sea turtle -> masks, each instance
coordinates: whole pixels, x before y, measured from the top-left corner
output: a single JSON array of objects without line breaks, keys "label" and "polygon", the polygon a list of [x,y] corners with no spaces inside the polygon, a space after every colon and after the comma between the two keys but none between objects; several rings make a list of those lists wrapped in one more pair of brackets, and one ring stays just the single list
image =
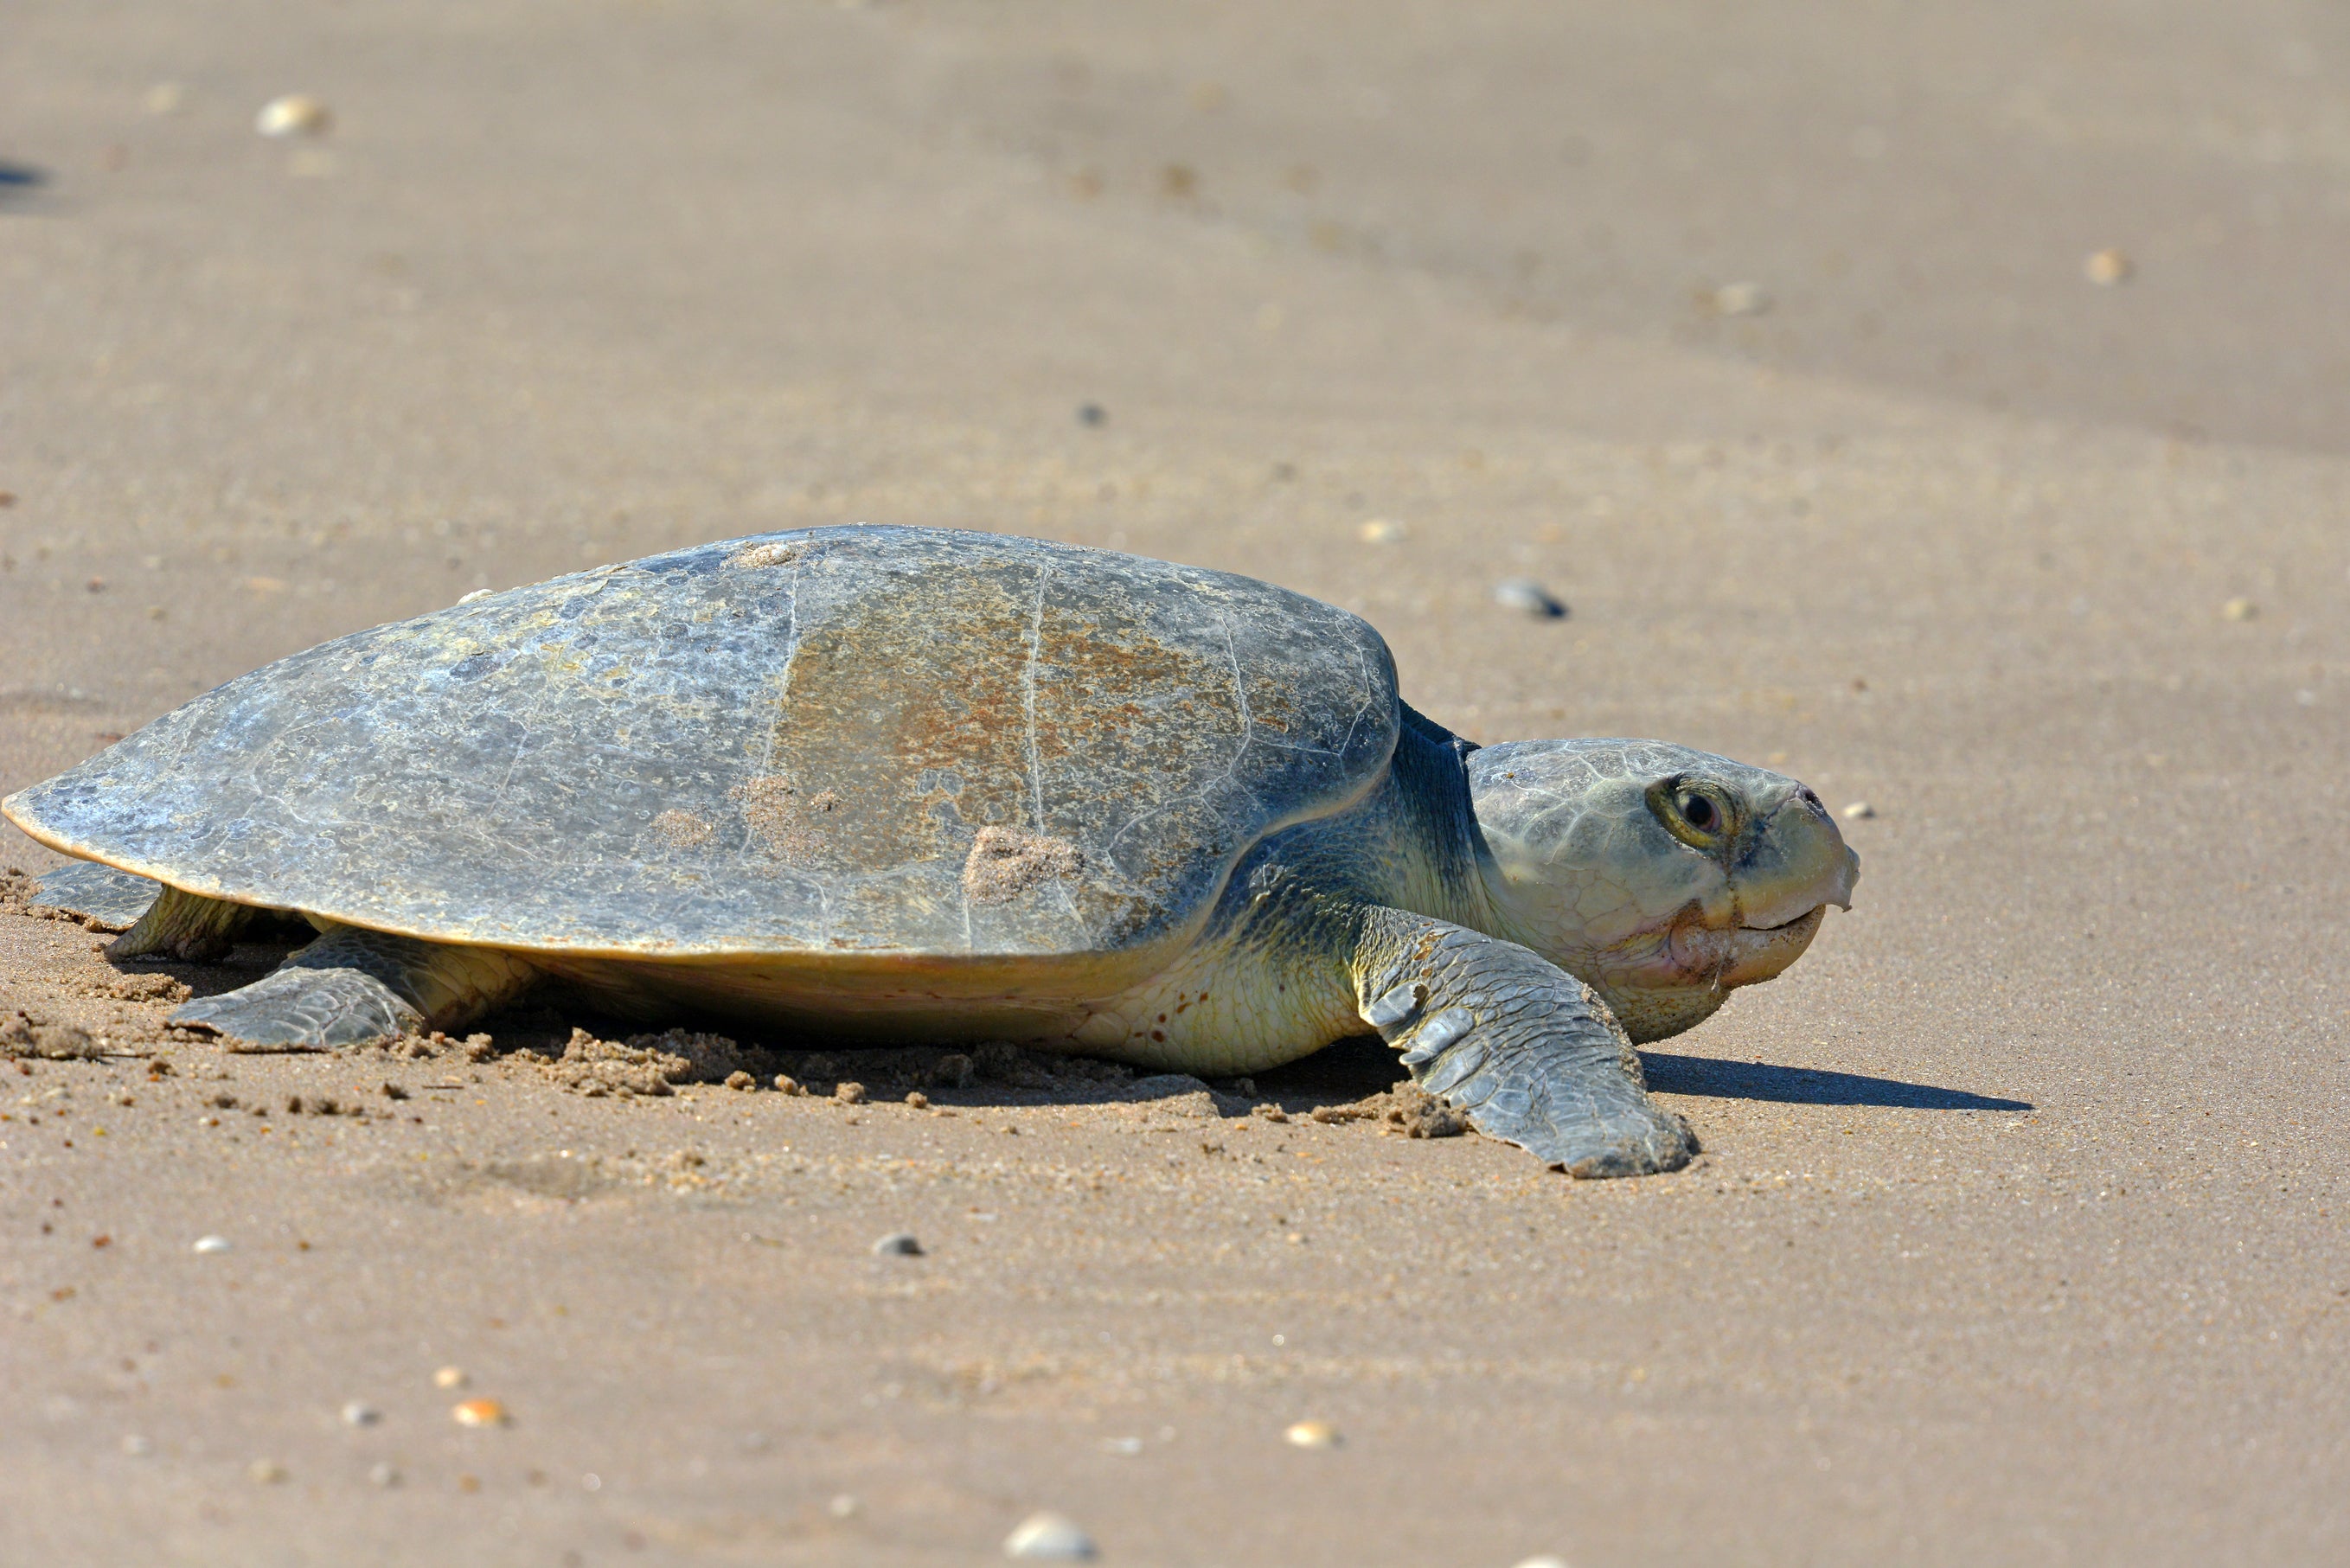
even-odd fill
[{"label": "sea turtle", "polygon": [[[322,1048],[463,1024],[549,978],[625,1016],[716,1015],[849,1040],[1011,1040],[1168,1071],[1246,1075],[1374,1030],[1478,1127],[1582,1176],[1675,1168],[1696,1147],[1685,1122],[1650,1101],[1632,1044],[1678,1033],[1803,953],[1830,903],[1846,905],[1858,864],[1814,794],[1788,777],[1652,740],[1542,740],[1473,746],[1404,705],[1380,635],[1343,609],[1243,576],[1065,545],[973,532],[849,525],[711,544],[499,593],[329,642],[229,682],[0,807],[40,843],[163,885],[112,956],[216,957],[253,920],[293,912],[322,933],[257,982],[183,1004],[172,1018],[251,1045]],[[122,907],[139,884],[91,868],[76,885],[88,902]]]}]

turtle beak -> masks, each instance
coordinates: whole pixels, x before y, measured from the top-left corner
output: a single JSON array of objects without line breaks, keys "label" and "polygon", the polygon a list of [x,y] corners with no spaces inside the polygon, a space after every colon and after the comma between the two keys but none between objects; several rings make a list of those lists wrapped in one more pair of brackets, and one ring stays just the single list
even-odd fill
[{"label": "turtle beak", "polygon": [[1733,871],[1732,883],[1740,902],[1741,924],[1750,929],[1768,929],[1788,925],[1831,903],[1848,910],[1852,889],[1858,875],[1858,856],[1846,845],[1831,815],[1812,790],[1798,786],[1752,830]]}]

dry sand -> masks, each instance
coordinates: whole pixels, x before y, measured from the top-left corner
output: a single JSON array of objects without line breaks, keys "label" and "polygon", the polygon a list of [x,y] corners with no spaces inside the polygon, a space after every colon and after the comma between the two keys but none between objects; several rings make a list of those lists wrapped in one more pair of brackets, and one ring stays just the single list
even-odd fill
[{"label": "dry sand", "polygon": [[[1649,732],[1776,764],[1877,814],[1850,826],[1866,872],[1805,961],[1650,1058],[1708,1153],[1677,1176],[1572,1185],[1501,1144],[1123,1103],[1109,1085],[942,1093],[960,1114],[698,1088],[664,1098],[584,1098],[512,1062],[221,1056],[0,1066],[0,1553],[8,1563],[973,1563],[1034,1508],[1072,1515],[1114,1563],[2166,1563],[2350,1559],[2350,32],[2325,10],[2281,5],[1235,6],[417,0],[399,6],[16,0],[0,54],[0,789],[44,777],[211,684],[330,636],[567,568],[756,530],[855,518],[1019,530],[1252,572],[1363,610],[1393,641],[1412,701],[1477,736]],[[162,1000],[126,995],[76,926],[0,917],[0,999],[148,1051]],[[1377,1091],[1389,1075],[1357,1054],[1284,1087],[1299,1108]],[[255,111],[296,90],[328,106],[328,135],[264,140]],[[1541,622],[1489,601],[1497,578],[1538,578],[1573,611]],[[452,1422],[462,1397],[501,1400],[505,1425]],[[1332,1421],[1339,1448],[1285,1444],[1299,1418]],[[906,1229],[923,1256],[868,1253]]]}]

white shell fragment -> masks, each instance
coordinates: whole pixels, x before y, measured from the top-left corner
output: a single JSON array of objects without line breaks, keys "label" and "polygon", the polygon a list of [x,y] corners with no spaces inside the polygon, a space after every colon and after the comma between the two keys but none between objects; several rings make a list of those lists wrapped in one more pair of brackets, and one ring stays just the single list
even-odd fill
[{"label": "white shell fragment", "polygon": [[924,1251],[912,1232],[899,1231],[885,1235],[875,1241],[870,1250],[874,1256],[922,1256]]},{"label": "white shell fragment", "polygon": [[231,1243],[226,1238],[214,1234],[208,1234],[198,1239],[192,1245],[192,1251],[198,1254],[213,1254],[224,1252],[231,1250]]},{"label": "white shell fragment", "polygon": [[1510,578],[1496,584],[1492,591],[1492,597],[1495,603],[1538,618],[1563,618],[1569,613],[1566,605],[1554,597],[1538,582],[1526,578]]},{"label": "white shell fragment", "polygon": [[1712,292],[1711,302],[1716,311],[1726,317],[1759,315],[1770,310],[1773,300],[1761,285],[1748,280],[1723,285]]},{"label": "white shell fragment", "polygon": [[276,138],[297,135],[317,136],[325,134],[332,126],[332,114],[321,100],[307,94],[293,94],[278,98],[266,104],[256,116],[255,128],[261,135]]},{"label": "white shell fragment", "polygon": [[2092,253],[2083,260],[2083,273],[2085,279],[2094,285],[2109,287],[2128,281],[2135,270],[2134,264],[2126,254],[2118,249],[2107,248]]},{"label": "white shell fragment", "polygon": [[1066,1518],[1048,1511],[1030,1515],[1005,1540],[1003,1549],[1006,1555],[1017,1559],[1064,1561],[1086,1561],[1097,1556],[1097,1545],[1082,1529]]},{"label": "white shell fragment", "polygon": [[1842,809],[1841,815],[1848,820],[1861,820],[1874,818],[1877,814],[1873,805],[1865,801],[1856,801],[1847,805]]},{"label": "white shell fragment", "polygon": [[1293,1446],[1311,1449],[1332,1449],[1341,1446],[1343,1439],[1336,1428],[1327,1420],[1307,1419],[1292,1424],[1284,1433],[1284,1439]]}]

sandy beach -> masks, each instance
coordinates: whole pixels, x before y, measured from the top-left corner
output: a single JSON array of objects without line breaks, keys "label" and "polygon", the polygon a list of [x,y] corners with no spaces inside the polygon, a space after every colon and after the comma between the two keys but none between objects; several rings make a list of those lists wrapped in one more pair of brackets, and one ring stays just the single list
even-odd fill
[{"label": "sandy beach", "polygon": [[[1118,1080],[1011,1064],[956,1088],[842,1059],[865,1104],[685,1082],[666,1095],[588,1095],[533,1058],[603,1023],[537,1002],[434,1054],[233,1055],[161,1023],[175,997],[245,984],[286,950],[248,942],[219,966],[109,965],[102,933],[24,909],[52,854],[0,828],[0,1016],[85,1031],[102,1060],[0,1059],[0,1548],[10,1563],[975,1563],[1037,1510],[1067,1515],[1111,1563],[2335,1563],[2350,1558],[2350,26],[2298,5],[1291,5],[420,0],[390,6],[18,0],[0,52],[0,794],[49,776],[219,682],[333,637],[581,567],[766,530],[861,521],[979,528],[1112,547],[1264,577],[1367,616],[1392,644],[1408,701],[1473,739],[1653,734],[1783,770],[1816,787],[1864,860],[1856,897],[1791,971],[1647,1054],[1650,1081],[1704,1139],[1691,1168],[1635,1181],[1572,1182],[1482,1137],[1416,1140],[1346,1114],[1397,1080],[1390,1055],[1351,1044],[1262,1081],[1284,1121],[1229,1096],[1132,1096]],[[1503,579],[1536,579],[1570,612],[1538,619],[1493,602]],[[255,117],[285,94],[316,97],[311,128],[265,137]]]}]

